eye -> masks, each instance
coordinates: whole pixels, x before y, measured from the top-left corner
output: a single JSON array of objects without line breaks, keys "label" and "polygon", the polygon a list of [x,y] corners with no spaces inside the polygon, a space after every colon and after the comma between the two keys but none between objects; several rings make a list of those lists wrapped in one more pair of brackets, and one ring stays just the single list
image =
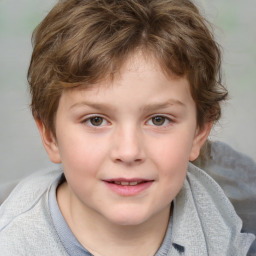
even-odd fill
[{"label": "eye", "polygon": [[94,126],[96,127],[103,126],[107,124],[107,122],[103,117],[99,116],[94,116],[92,117],[88,118],[82,122],[85,123],[90,126]]},{"label": "eye", "polygon": [[167,125],[171,122],[170,118],[164,117],[166,116],[162,116],[158,115],[160,116],[155,116],[150,119],[147,123],[150,125],[157,126],[163,126]]}]

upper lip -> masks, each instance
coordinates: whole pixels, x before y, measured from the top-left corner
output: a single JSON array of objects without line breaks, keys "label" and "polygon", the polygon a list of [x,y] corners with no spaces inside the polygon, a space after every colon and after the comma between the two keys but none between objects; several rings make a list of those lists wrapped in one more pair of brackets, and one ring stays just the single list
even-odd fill
[{"label": "upper lip", "polygon": [[103,181],[105,182],[118,185],[127,186],[134,186],[144,183],[148,182],[152,182],[153,180],[138,178],[129,179],[125,178],[119,178],[115,179],[108,179]]},{"label": "upper lip", "polygon": [[136,178],[113,178],[109,179],[104,179],[105,182],[145,182],[154,181],[150,179]]}]

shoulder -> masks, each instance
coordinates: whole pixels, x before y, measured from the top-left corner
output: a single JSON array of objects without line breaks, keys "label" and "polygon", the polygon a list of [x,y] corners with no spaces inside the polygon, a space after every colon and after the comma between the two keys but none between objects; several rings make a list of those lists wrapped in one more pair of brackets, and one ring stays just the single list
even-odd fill
[{"label": "shoulder", "polygon": [[[196,160],[194,164],[205,171],[219,183],[221,187],[227,189],[228,195],[233,192],[229,191],[227,186],[229,183],[232,187],[235,186],[241,186],[250,183],[250,184],[256,184],[256,164],[254,160],[246,155],[237,151],[225,143],[218,141],[213,142],[209,142],[207,145],[207,149],[204,149],[205,153],[202,157]],[[254,186],[254,190],[254,195],[256,195],[256,186]],[[232,183],[226,181],[228,180]]]},{"label": "shoulder", "polygon": [[173,238],[175,243],[184,246],[191,254],[187,255],[228,255],[245,256],[254,238],[254,236],[250,234],[241,233],[242,226],[242,222],[236,213],[233,206],[228,199],[218,184],[207,174],[195,166],[190,164],[188,169],[187,178],[182,189],[174,201],[173,226]]},{"label": "shoulder", "polygon": [[[58,239],[55,231],[51,224],[50,215],[48,207],[48,194],[51,184],[61,177],[61,170],[45,170],[36,173],[21,181],[15,188],[0,208],[0,251],[5,253],[5,255],[26,255],[36,254],[45,255],[55,255],[53,254],[49,254],[49,249],[48,245],[52,247],[55,253],[58,246]],[[66,255],[64,251],[62,255]],[[62,250],[60,245],[59,250]]]},{"label": "shoulder", "polygon": [[42,195],[47,191],[54,180],[61,176],[61,169],[54,170],[50,169],[45,169],[47,170],[42,170],[31,175],[19,182],[17,186],[13,190],[8,197],[0,207],[0,230],[10,221],[17,215],[19,215],[27,211],[36,204],[37,201],[41,199]]},{"label": "shoulder", "polygon": [[[225,143],[219,141],[209,142],[205,148],[205,154],[194,163],[201,168],[215,180],[220,186],[233,205],[237,213],[244,223],[242,228],[244,232],[253,233],[256,235],[256,221],[255,223],[256,215],[256,164],[254,160],[246,155],[237,151]],[[256,254],[256,240],[251,248],[251,250]]]},{"label": "shoulder", "polygon": [[[198,210],[198,214],[204,214],[200,210],[206,209],[207,213],[207,217],[210,213],[214,213],[216,215],[220,215],[225,218],[226,218],[225,222],[236,223],[243,225],[240,219],[237,215],[233,206],[227,197],[222,189],[217,182],[204,171],[197,167],[192,164],[190,164],[188,169],[187,178],[184,186],[184,190],[189,194],[191,194],[193,201],[196,205]],[[213,211],[208,212],[210,208]]]}]

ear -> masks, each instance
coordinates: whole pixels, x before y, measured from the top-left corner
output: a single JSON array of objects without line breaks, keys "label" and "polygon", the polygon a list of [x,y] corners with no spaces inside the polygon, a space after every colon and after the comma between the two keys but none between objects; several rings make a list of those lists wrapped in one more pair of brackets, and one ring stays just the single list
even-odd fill
[{"label": "ear", "polygon": [[60,157],[59,150],[56,139],[52,132],[47,129],[46,128],[42,122],[43,121],[37,120],[35,120],[37,126],[41,136],[42,142],[46,151],[48,155],[50,160],[54,163],[61,163],[61,159]]},{"label": "ear", "polygon": [[207,139],[210,133],[212,126],[213,123],[211,122],[206,122],[201,128],[197,128],[193,142],[189,158],[190,161],[192,161],[196,160],[200,153],[200,150],[204,143]]}]

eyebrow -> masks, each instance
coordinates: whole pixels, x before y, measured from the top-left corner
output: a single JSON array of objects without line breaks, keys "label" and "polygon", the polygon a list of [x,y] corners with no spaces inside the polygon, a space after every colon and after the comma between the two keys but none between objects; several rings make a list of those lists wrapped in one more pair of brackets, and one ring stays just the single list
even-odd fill
[{"label": "eyebrow", "polygon": [[70,106],[70,110],[71,109],[79,107],[88,107],[99,110],[115,110],[115,107],[111,106],[113,105],[107,104],[96,103],[92,102],[85,101],[83,102],[79,102],[74,104]]},{"label": "eyebrow", "polygon": [[143,107],[143,111],[148,112],[149,112],[159,109],[165,109],[170,107],[175,106],[185,107],[185,104],[179,100],[173,99],[171,99],[165,102],[158,103],[154,103],[146,105]]},{"label": "eyebrow", "polygon": [[[151,103],[144,106],[143,106],[141,110],[144,112],[150,112],[159,109],[164,109],[168,108],[172,106],[178,106],[185,107],[185,104],[178,100],[174,99],[173,99],[166,100],[168,101],[157,103]],[[70,110],[71,109],[79,107],[88,107],[99,110],[99,111],[108,110],[114,111],[117,108],[109,104],[97,103],[85,101],[81,102],[79,102],[74,104],[70,106]]]}]

